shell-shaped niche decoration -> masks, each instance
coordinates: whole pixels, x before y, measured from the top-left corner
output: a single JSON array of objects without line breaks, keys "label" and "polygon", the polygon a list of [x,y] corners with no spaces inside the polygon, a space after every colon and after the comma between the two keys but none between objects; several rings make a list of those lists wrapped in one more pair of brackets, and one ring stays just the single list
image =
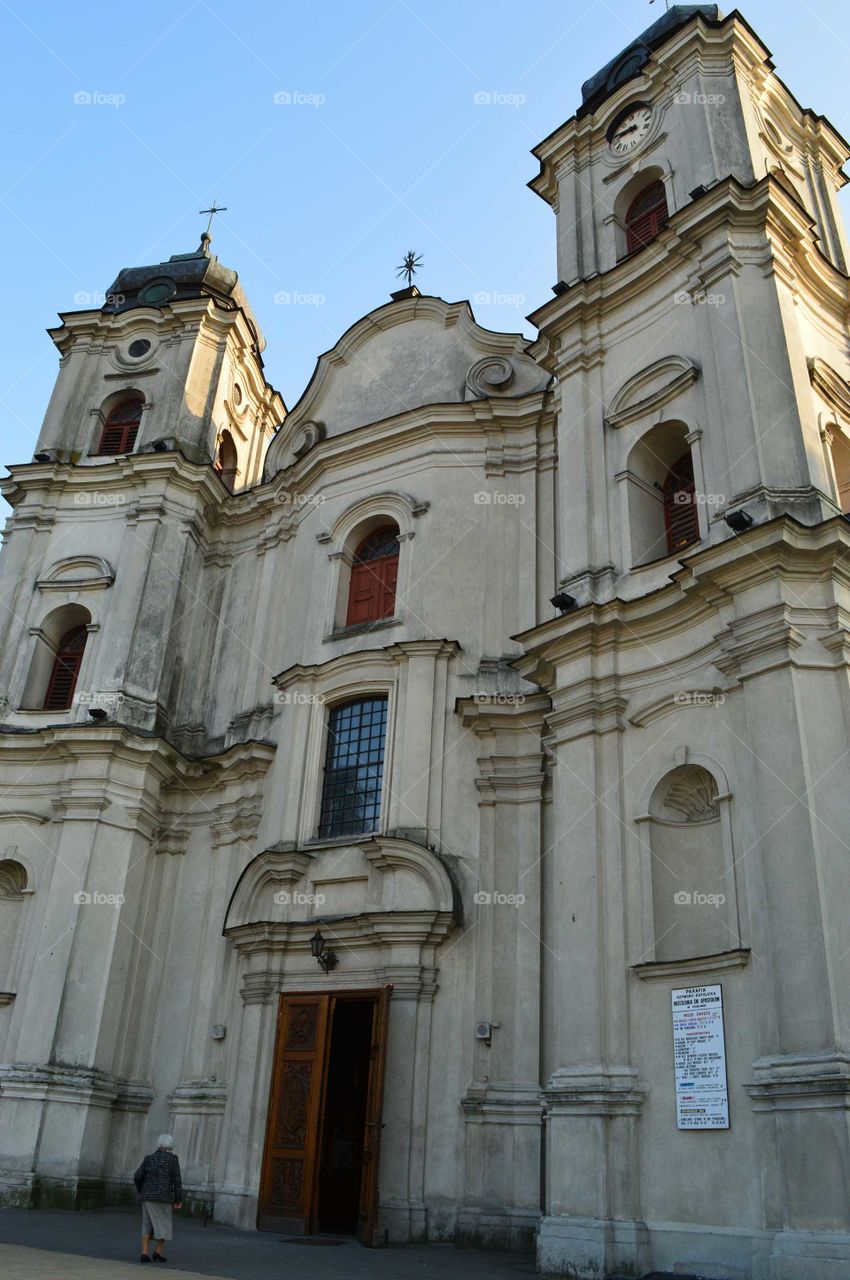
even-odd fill
[{"label": "shell-shaped niche decoration", "polygon": [[292,445],[292,451],[295,457],[299,458],[305,455],[319,442],[325,438],[326,434],[325,424],[317,421],[308,421],[303,424],[294,435]]},{"label": "shell-shaped niche decoration", "polygon": [[469,369],[466,379],[468,398],[480,398],[503,393],[509,388],[515,377],[514,367],[508,359],[502,357],[488,356],[474,363]]},{"label": "shell-shaped niche decoration", "polygon": [[671,783],[664,799],[664,803],[666,807],[682,814],[687,822],[701,822],[716,819],[719,813],[717,801],[718,791],[716,780],[707,770],[696,765],[679,772]]}]

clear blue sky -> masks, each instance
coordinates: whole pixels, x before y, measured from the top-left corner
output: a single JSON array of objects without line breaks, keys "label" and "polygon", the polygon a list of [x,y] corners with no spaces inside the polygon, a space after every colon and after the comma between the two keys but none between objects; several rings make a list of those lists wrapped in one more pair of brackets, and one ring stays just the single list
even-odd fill
[{"label": "clear blue sky", "polygon": [[[318,0],[311,3],[203,0],[1,2],[5,134],[0,198],[7,328],[0,356],[0,462],[28,461],[56,374],[56,353],[44,330],[81,295],[103,293],[122,266],[154,262],[196,246],[203,221],[196,213],[214,198],[228,207],[215,224],[213,250],[239,274],[268,339],[266,372],[292,407],[305,386],[316,358],[357,318],[388,298],[402,254],[411,247],[424,256],[420,287],[451,300],[490,293],[494,301],[474,304],[477,318],[490,328],[532,333],[523,316],[549,297],[555,278],[554,215],[525,185],[538,168],[528,150],[576,110],[582,82],[660,15],[662,3],[616,0],[578,5],[562,0]],[[826,114],[846,136],[849,132],[847,8],[837,0],[756,0],[741,10],[772,50],[779,73],[802,103]],[[274,302],[281,291],[302,299],[289,305]],[[481,93],[498,96],[487,106],[475,101]]]}]

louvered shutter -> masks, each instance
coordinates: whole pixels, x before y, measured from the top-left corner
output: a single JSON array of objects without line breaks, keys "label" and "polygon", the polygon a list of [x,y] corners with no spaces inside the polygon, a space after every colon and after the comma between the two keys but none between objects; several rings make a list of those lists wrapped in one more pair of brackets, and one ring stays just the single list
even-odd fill
[{"label": "louvered shutter", "polygon": [[86,626],[79,626],[69,631],[62,637],[54,662],[43,706],[48,710],[64,710],[71,707],[87,638]]},{"label": "louvered shutter", "polygon": [[113,456],[131,452],[135,444],[141,418],[142,402],[138,400],[128,400],[122,402],[111,410],[104,425],[98,449],[98,455]]},{"label": "louvered shutter", "polygon": [[669,216],[665,189],[662,181],[657,180],[640,192],[628,209],[625,220],[627,235],[627,251],[630,253],[644,247],[654,239],[667,222]]},{"label": "louvered shutter", "polygon": [[664,511],[668,553],[672,554],[698,541],[700,536],[696,495],[691,454],[687,453],[671,470],[664,487]]}]

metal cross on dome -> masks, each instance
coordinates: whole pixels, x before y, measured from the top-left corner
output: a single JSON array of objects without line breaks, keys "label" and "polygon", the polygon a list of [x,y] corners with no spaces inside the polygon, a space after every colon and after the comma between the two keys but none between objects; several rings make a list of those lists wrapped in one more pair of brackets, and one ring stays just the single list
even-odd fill
[{"label": "metal cross on dome", "polygon": [[199,211],[200,215],[208,214],[209,216],[208,223],[204,233],[205,236],[209,237],[212,220],[215,214],[223,211],[227,211],[227,207],[217,206],[216,202],[214,199],[210,208]]}]

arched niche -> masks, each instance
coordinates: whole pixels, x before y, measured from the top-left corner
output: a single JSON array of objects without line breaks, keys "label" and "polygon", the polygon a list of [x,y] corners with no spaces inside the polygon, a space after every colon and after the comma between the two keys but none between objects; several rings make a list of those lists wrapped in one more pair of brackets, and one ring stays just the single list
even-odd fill
[{"label": "arched niche", "polygon": [[708,761],[688,754],[687,760],[664,773],[651,787],[646,810],[638,817],[642,839],[648,932],[643,959],[668,962],[711,956],[740,947],[741,943],[730,812],[730,797],[723,775]]},{"label": "arched niche", "polygon": [[14,857],[2,857],[0,861],[0,1008],[10,1004],[15,995],[15,976],[17,956],[22,934],[22,918],[27,895],[31,892],[28,873],[24,865]]}]

